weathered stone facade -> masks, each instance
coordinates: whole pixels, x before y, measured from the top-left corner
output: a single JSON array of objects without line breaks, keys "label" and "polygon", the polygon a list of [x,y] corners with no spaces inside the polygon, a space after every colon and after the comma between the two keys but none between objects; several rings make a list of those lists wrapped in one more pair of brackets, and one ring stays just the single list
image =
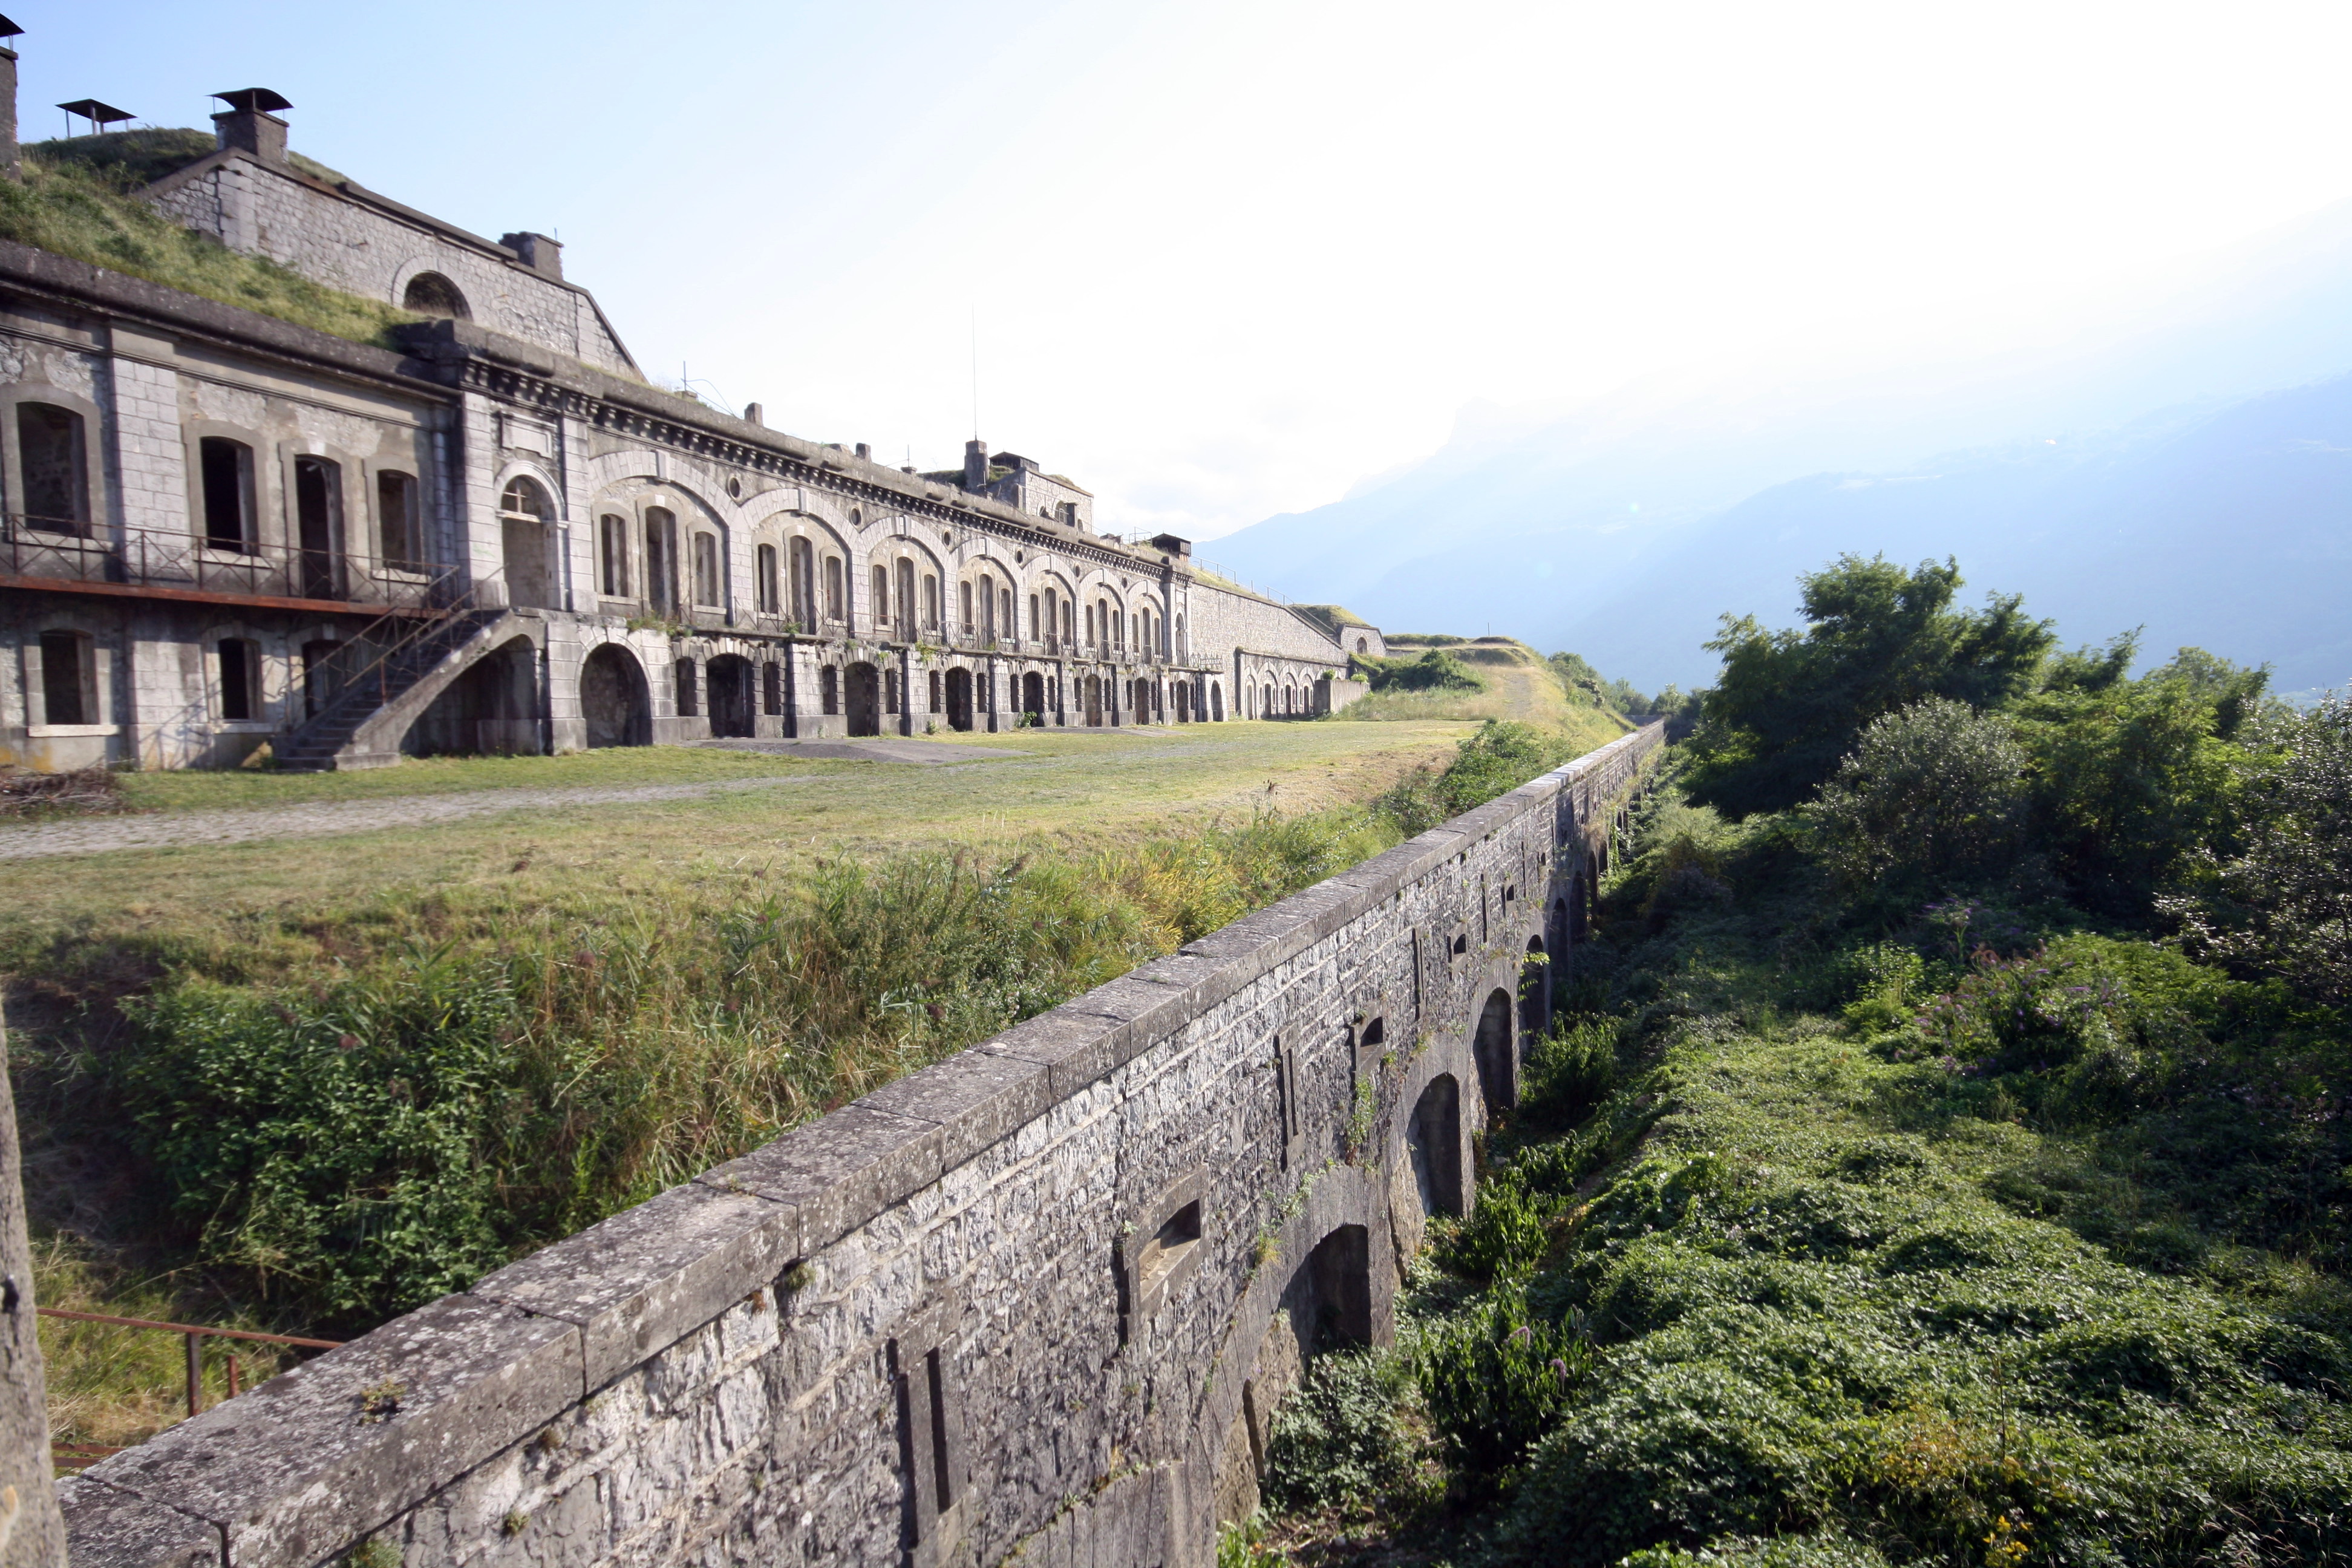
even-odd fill
[{"label": "weathered stone facade", "polygon": [[1548,1025],[1547,955],[1566,952],[1661,730],[1653,725],[1361,866],[878,1092],[99,1465],[61,1487],[76,1568],[309,1568],[377,1541],[409,1565],[867,1563],[1205,1564],[1218,1521],[1250,1509],[1268,1422],[1320,1331],[1370,1342],[1388,1336],[1394,1289],[1429,1215],[1475,1204],[1474,1136],[1515,1094],[1525,1044]]},{"label": "weathered stone facade", "polygon": [[974,444],[962,474],[921,475],[781,434],[643,384],[586,290],[562,280],[552,240],[519,234],[497,245],[289,162],[282,120],[251,106],[219,116],[222,146],[144,193],[181,221],[346,289],[441,315],[402,331],[400,352],[366,347],[20,247],[0,247],[0,761],[37,767],[234,765],[267,741],[281,763],[375,766],[406,752],[557,750],[726,737],[830,737],[1301,715],[1346,704],[1348,649],[1328,624],[1197,574],[1183,540],[1129,544],[1095,531],[1092,497],[1071,482]]}]

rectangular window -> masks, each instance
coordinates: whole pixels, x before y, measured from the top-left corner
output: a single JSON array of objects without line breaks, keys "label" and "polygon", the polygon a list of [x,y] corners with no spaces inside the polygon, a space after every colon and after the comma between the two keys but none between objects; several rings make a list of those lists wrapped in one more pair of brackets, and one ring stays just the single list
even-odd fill
[{"label": "rectangular window", "polygon": [[1017,637],[1018,630],[1014,615],[1015,599],[1012,591],[1008,588],[999,591],[998,599],[1000,614],[1000,622],[1007,637]]},{"label": "rectangular window", "polygon": [[[989,642],[996,641],[998,623],[995,595],[984,581],[978,587],[981,613],[981,634]],[[967,585],[967,618],[969,615],[971,585]]]},{"label": "rectangular window", "polygon": [[1029,623],[1033,638],[1038,635],[1037,628],[1044,624],[1040,619],[1040,606],[1038,595],[1031,595],[1029,600]]},{"label": "rectangular window", "polygon": [[80,415],[47,405],[29,402],[17,405],[17,428],[26,517],[30,525],[52,532],[82,533],[88,531],[89,517],[84,424]]},{"label": "rectangular window", "polygon": [[[783,712],[782,668],[779,663],[770,662],[763,666],[762,684],[763,711],[769,716],[779,716]],[[772,547],[761,547],[768,551],[772,561]]]},{"label": "rectangular window", "polygon": [[44,631],[39,635],[45,723],[52,725],[79,725],[98,721],[89,638],[73,631]]},{"label": "rectangular window", "polygon": [[959,584],[960,590],[961,618],[961,623],[965,635],[970,636],[974,630],[974,603],[971,584],[968,582]]},{"label": "rectangular window", "polygon": [[902,559],[898,564],[898,608],[901,637],[911,637],[915,630],[915,568],[913,561]]},{"label": "rectangular window", "polygon": [[718,541],[713,534],[697,532],[692,538],[695,593],[697,606],[715,608],[720,605],[720,578]]},{"label": "rectangular window", "polygon": [[835,666],[824,666],[820,670],[820,691],[822,712],[827,715],[836,715],[839,711],[839,671]]},{"label": "rectangular window", "polygon": [[217,644],[217,659],[220,719],[226,721],[251,721],[257,715],[257,664],[255,645],[247,639],[225,638]]},{"label": "rectangular window", "polygon": [[779,581],[777,551],[773,544],[761,544],[757,547],[756,593],[758,611],[773,616],[779,612]]},{"label": "rectangular window", "polygon": [[419,504],[419,488],[413,475],[380,469],[377,475],[377,494],[382,554],[384,564],[399,570],[423,570],[427,563]]},{"label": "rectangular window", "polygon": [[626,519],[619,515],[606,514],[599,519],[599,573],[600,591],[608,596],[625,597],[629,591],[629,542]]},{"label": "rectangular window", "polygon": [[877,564],[871,568],[871,616],[877,631],[887,630],[888,622],[889,583],[887,566]]},{"label": "rectangular window", "polygon": [[244,552],[257,542],[254,523],[253,453],[247,444],[222,437],[204,437],[198,442],[206,544],[214,549]]},{"label": "rectangular window", "polygon": [[679,659],[676,668],[676,683],[677,712],[683,717],[692,717],[698,714],[698,687],[696,665],[691,659]]},{"label": "rectangular window", "polygon": [[828,620],[842,620],[845,618],[844,597],[844,568],[840,558],[829,555],[825,557],[824,569],[825,616]]},{"label": "rectangular window", "polygon": [[323,599],[340,598],[342,510],[340,465],[324,458],[297,457],[294,466],[300,594],[305,597]]},{"label": "rectangular window", "polygon": [[923,576],[923,623],[926,629],[936,631],[939,627],[940,613],[938,578],[928,574]]},{"label": "rectangular window", "polygon": [[814,576],[811,546],[806,539],[796,537],[789,542],[788,551],[791,604],[791,618],[804,628],[814,625]]}]

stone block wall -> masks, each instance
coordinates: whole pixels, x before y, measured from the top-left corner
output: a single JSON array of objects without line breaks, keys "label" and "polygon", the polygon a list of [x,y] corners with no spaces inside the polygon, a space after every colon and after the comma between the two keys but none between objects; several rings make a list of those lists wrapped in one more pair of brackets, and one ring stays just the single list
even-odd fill
[{"label": "stone block wall", "polygon": [[1377,1342],[1427,1214],[1473,1205],[1472,1141],[1492,1109],[1513,1099],[1526,1042],[1546,1025],[1540,950],[1559,951],[1623,803],[1663,736],[1653,725],[1381,857],[803,1128],[105,1461],[61,1488],[76,1568],[309,1568],[376,1542],[371,1561],[477,1565],[827,1563],[1196,1564],[1213,1561],[1216,1521],[1249,1508],[1266,1424],[1319,1330]]}]

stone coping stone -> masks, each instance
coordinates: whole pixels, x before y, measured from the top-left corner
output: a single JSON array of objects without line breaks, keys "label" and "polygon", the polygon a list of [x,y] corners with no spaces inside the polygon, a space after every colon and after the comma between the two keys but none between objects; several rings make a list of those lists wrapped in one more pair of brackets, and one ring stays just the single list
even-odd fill
[{"label": "stone coping stone", "polygon": [[581,1331],[583,1398],[614,1381],[772,1281],[803,1252],[800,1210],[795,1205],[688,1182],[509,1265],[478,1282],[471,1294],[572,1324]]},{"label": "stone coping stone", "polygon": [[863,1097],[858,1103],[890,1114],[937,1124],[942,1131],[942,1169],[953,1170],[1045,1113],[1056,1102],[1050,1067],[1043,1063],[973,1047]]},{"label": "stone coping stone", "polygon": [[219,1527],[203,1519],[81,1475],[58,1481],[58,1499],[66,1519],[68,1557],[73,1568],[225,1568],[225,1539]]},{"label": "stone coping stone", "polygon": [[95,1466],[83,1478],[199,1517],[226,1531],[228,1561],[239,1568],[308,1568],[416,1505],[434,1490],[545,1426],[579,1403],[583,1384],[579,1331],[571,1324],[472,1296],[457,1294],[425,1306]]},{"label": "stone coping stone", "polygon": [[940,1124],[854,1102],[698,1177],[699,1183],[723,1191],[742,1192],[795,1206],[801,1215],[803,1252],[817,1249],[936,1181],[944,1173],[945,1131]]}]

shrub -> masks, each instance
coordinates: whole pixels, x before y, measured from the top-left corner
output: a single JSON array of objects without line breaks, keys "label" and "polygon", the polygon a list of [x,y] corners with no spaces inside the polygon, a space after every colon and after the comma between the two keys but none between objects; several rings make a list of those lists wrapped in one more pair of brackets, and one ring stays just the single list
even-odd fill
[{"label": "shrub", "polygon": [[2240,847],[2231,851],[2202,847],[2192,858],[2189,889],[2163,901],[2165,911],[2181,922],[2192,951],[2251,973],[2281,975],[2305,994],[2338,1006],[2352,1005],[2352,700],[2332,693],[2307,714],[2279,716],[2255,731],[2255,751],[2232,764],[2242,783]]},{"label": "shrub", "polygon": [[2024,756],[2004,721],[1946,699],[1933,698],[1874,720],[1807,812],[1822,840],[1827,862],[1850,890],[1870,889],[1890,881],[1931,884],[1937,891],[1957,882],[1978,880],[2007,871],[2021,847],[2025,825]]},{"label": "shrub", "polygon": [[1394,1485],[1410,1474],[1417,1460],[1417,1445],[1399,1415],[1411,1392],[1411,1370],[1394,1357],[1368,1352],[1333,1352],[1315,1357],[1301,1385],[1283,1401],[1276,1420],[1261,1488],[1269,1505],[1286,1511],[1355,1503]]},{"label": "shrub", "polygon": [[1485,689],[1486,682],[1456,657],[1441,648],[1432,647],[1412,661],[1402,658],[1381,659],[1360,655],[1352,661],[1363,673],[1369,688],[1375,693],[1451,690],[1474,691]]},{"label": "shrub", "polygon": [[1570,760],[1570,744],[1565,738],[1514,721],[1487,720],[1477,732],[1459,744],[1456,755],[1440,773],[1423,768],[1375,802],[1375,808],[1393,819],[1406,837],[1415,836],[1500,796]]},{"label": "shrub", "polygon": [[1506,1285],[1454,1317],[1433,1321],[1423,1330],[1412,1352],[1413,1368],[1430,1418],[1459,1465],[1475,1474],[1494,1476],[1516,1465],[1569,1406],[1577,1389],[1592,1370],[1591,1345],[1558,1326],[1531,1321],[1525,1294]]}]

